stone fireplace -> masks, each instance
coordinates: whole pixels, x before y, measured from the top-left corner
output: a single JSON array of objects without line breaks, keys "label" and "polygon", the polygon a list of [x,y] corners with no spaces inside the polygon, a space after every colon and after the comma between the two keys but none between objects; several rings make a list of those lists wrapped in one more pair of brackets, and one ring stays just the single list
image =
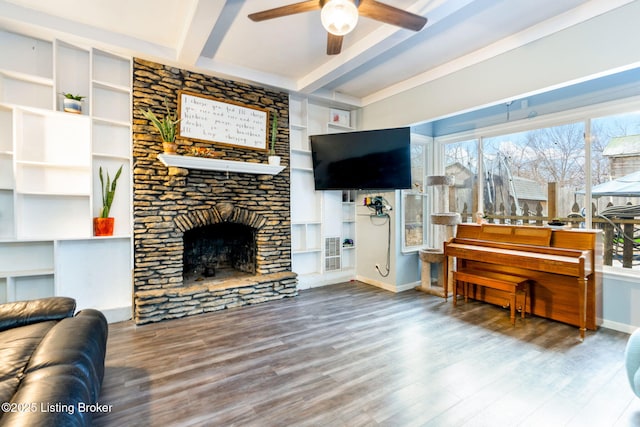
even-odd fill
[{"label": "stone fireplace", "polygon": [[[133,91],[134,273],[134,320],[140,324],[263,302],[297,295],[297,281],[295,273],[291,272],[290,201],[290,178],[288,168],[276,175],[267,175],[166,167],[156,158],[162,151],[161,139],[139,111],[148,108],[160,115],[166,113],[165,98],[173,110],[177,104],[177,92],[183,89],[230,101],[259,106],[277,112],[280,117],[276,150],[284,165],[289,164],[288,95],[241,83],[211,77],[135,58]],[[195,146],[214,150],[224,160],[262,163],[266,161],[266,152],[178,138],[178,155],[189,155]]]}]

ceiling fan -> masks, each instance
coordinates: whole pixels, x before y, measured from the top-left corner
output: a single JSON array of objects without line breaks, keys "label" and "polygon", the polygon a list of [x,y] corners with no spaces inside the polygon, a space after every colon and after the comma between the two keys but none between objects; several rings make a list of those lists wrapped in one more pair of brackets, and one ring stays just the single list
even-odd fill
[{"label": "ceiling fan", "polygon": [[420,31],[427,22],[427,18],[403,10],[374,0],[309,0],[262,11],[247,15],[252,20],[257,22],[281,17],[321,9],[321,17],[322,23],[328,33],[327,44],[327,55],[339,54],[342,47],[343,36],[352,30],[357,23],[359,15],[414,31]]}]

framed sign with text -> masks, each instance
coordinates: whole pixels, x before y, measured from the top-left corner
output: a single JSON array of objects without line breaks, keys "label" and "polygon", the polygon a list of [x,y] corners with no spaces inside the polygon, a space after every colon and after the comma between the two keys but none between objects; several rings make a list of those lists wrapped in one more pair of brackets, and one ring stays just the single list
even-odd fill
[{"label": "framed sign with text", "polygon": [[195,93],[179,91],[178,104],[180,121],[179,126],[179,135],[185,138],[256,150],[267,150],[269,111],[265,109]]}]

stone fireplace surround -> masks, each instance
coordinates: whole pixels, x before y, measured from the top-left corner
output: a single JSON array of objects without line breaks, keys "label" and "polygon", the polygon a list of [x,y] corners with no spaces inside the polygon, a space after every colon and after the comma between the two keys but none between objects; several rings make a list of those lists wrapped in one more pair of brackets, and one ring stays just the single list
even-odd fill
[{"label": "stone fireplace surround", "polygon": [[[288,94],[241,83],[225,80],[134,58],[133,83],[133,160],[134,278],[134,321],[141,324],[262,302],[297,295],[297,279],[291,268],[290,215],[290,177],[288,168],[276,175],[261,175],[167,168],[156,158],[162,151],[161,140],[147,120],[142,117],[139,110],[148,108],[162,116],[166,111],[165,98],[173,110],[177,105],[177,92],[183,89],[222,99],[263,107],[278,113],[279,123],[276,151],[284,165],[289,165]],[[224,226],[228,224],[247,226],[255,237],[255,273],[219,280],[214,277],[200,281],[184,283],[183,276],[184,233],[201,227]],[[216,150],[222,159],[249,162],[265,162],[267,153],[198,141],[178,139],[178,154],[189,154],[192,147],[203,147]]]}]

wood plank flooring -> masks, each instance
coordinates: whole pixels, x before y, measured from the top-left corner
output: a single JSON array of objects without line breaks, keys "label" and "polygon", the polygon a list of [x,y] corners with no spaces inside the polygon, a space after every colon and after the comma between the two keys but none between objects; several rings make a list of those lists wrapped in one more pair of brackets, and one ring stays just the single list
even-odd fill
[{"label": "wood plank flooring", "polygon": [[537,317],[517,318],[515,327],[510,324],[508,310],[477,302],[460,302],[455,308],[441,298],[414,291],[394,294],[356,281],[301,291],[299,297],[142,326],[127,322],[110,325],[105,378],[100,403],[112,405],[112,410],[93,419],[96,426],[517,426],[640,426],[640,401],[630,390],[624,369],[624,350],[629,335],[601,328],[598,332],[588,331],[585,342],[579,343],[577,328]]}]

